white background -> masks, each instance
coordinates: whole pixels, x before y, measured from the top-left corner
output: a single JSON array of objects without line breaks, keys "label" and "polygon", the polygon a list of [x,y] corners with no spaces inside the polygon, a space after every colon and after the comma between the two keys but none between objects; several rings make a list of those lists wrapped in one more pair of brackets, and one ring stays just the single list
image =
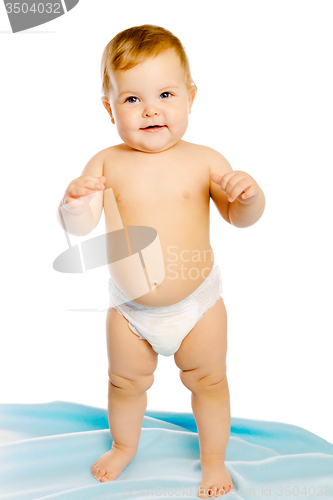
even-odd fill
[{"label": "white background", "polygon": [[[1,203],[2,238],[1,255],[2,314],[0,355],[1,403],[38,403],[60,400],[107,408],[107,364],[105,342],[105,312],[69,312],[70,308],[100,305],[107,293],[105,276],[66,275],[53,271],[52,261],[67,248],[66,238],[56,219],[56,208],[69,182],[80,175],[87,161],[99,150],[121,142],[100,101],[100,62],[104,46],[122,29],[146,23],[161,25],[180,37],[188,54],[195,83],[199,89],[184,140],[213,147],[227,158],[234,170],[244,170],[255,178],[266,194],[266,210],[261,220],[251,228],[240,229],[227,225],[211,202],[211,243],[223,277],[223,295],[228,313],[228,376],[233,417],[286,422],[306,428],[333,443],[332,416],[332,209],[333,187],[332,118],[333,114],[332,91],[333,4],[329,1],[183,1],[81,1],[71,12],[49,23],[21,33],[11,34],[3,3],[0,7],[1,96],[1,142],[0,155],[2,190]],[[148,392],[148,409],[191,412],[190,393],[181,383],[173,357],[160,357],[153,387]],[[98,296],[92,290],[91,279],[103,283]],[[104,230],[103,220],[89,238]]]}]

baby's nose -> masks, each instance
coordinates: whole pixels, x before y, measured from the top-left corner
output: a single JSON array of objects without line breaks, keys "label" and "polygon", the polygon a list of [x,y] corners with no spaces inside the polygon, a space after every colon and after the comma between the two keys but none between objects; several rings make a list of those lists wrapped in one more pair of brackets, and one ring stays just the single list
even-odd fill
[{"label": "baby's nose", "polygon": [[144,116],[147,117],[151,117],[157,115],[158,115],[158,111],[156,107],[151,106],[146,108],[144,112]]}]

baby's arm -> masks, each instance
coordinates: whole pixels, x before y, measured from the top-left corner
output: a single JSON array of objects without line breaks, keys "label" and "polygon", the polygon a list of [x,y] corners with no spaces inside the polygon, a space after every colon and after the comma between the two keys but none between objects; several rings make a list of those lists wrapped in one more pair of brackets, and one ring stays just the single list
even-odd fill
[{"label": "baby's arm", "polygon": [[227,160],[222,155],[211,149],[210,178],[210,195],[222,217],[228,222],[233,225],[240,228],[249,227],[259,220],[265,208],[265,198],[262,190],[254,179],[248,173],[241,171],[233,171]]},{"label": "baby's arm", "polygon": [[102,151],[91,158],[85,167],[80,177],[74,180],[69,184],[63,197],[59,205],[57,213],[57,220],[66,232],[78,236],[84,236],[90,233],[97,225],[100,219],[103,208],[103,191],[105,187],[106,178],[103,175],[103,164],[104,152]]}]

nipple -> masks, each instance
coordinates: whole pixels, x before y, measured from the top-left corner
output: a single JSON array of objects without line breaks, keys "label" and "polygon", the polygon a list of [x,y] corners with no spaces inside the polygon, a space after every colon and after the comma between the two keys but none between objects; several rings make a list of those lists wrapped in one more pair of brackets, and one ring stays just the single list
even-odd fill
[{"label": "nipple", "polygon": [[187,191],[183,191],[183,194],[184,198],[189,198],[190,197],[190,193]]}]

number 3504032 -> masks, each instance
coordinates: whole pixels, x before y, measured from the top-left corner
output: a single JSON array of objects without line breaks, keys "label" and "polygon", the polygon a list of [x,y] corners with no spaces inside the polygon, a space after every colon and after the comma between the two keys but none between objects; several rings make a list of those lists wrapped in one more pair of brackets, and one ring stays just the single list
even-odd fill
[{"label": "number 3504032", "polygon": [[8,14],[17,13],[41,13],[39,14],[45,13],[62,14],[60,9],[61,5],[60,3],[34,3],[30,6],[26,3],[20,3],[17,2],[13,3],[5,3],[6,10]]}]

